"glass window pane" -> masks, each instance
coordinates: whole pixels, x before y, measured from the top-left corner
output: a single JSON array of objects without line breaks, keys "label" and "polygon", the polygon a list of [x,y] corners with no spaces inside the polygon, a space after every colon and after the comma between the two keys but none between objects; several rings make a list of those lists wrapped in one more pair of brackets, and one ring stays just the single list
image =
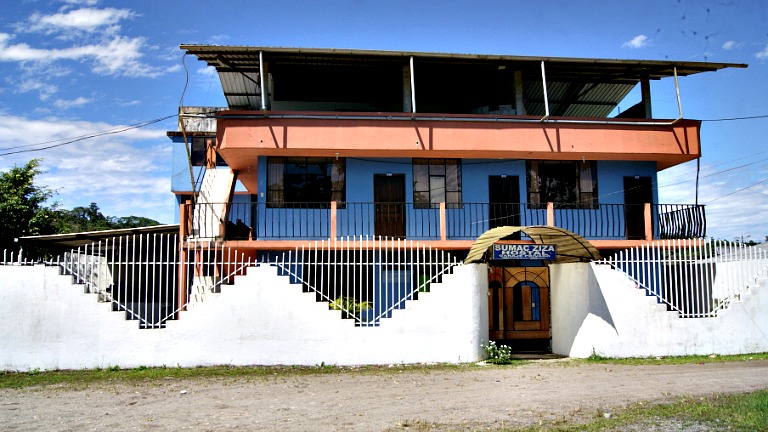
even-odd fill
[{"label": "glass window pane", "polygon": [[448,165],[446,168],[446,187],[447,191],[457,192],[456,191],[461,191],[460,174],[458,167],[454,164],[455,165]]},{"label": "glass window pane", "polygon": [[429,172],[430,175],[445,175],[445,159],[430,159]]},{"label": "glass window pane", "polygon": [[441,176],[430,176],[430,202],[434,204],[437,203],[444,202],[446,194],[445,183],[445,177]]},{"label": "glass window pane", "polygon": [[413,164],[413,188],[414,192],[425,192],[429,191],[429,184],[428,167],[425,165],[419,165]]}]

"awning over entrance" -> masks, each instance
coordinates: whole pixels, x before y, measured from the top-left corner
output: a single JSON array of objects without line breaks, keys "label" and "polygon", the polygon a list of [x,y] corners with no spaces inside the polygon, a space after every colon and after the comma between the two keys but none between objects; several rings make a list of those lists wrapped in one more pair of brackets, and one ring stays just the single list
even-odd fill
[{"label": "awning over entrance", "polygon": [[465,263],[470,263],[480,261],[491,246],[501,239],[510,235],[521,232],[531,238],[535,244],[551,244],[557,246],[557,257],[554,263],[584,262],[600,259],[600,254],[596,248],[584,238],[572,232],[558,227],[542,226],[504,226],[491,229],[482,234],[474,243],[465,259]]}]

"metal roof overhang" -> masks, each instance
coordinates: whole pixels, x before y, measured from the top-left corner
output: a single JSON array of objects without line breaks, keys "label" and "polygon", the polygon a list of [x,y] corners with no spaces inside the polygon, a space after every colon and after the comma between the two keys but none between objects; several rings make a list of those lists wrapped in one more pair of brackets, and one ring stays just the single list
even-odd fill
[{"label": "metal roof overhang", "polygon": [[270,62],[283,63],[344,65],[373,64],[383,62],[404,62],[411,57],[425,62],[450,64],[469,63],[473,64],[490,63],[508,66],[518,66],[523,69],[534,68],[538,73],[542,60],[547,66],[547,76],[563,78],[578,78],[611,79],[635,81],[645,78],[656,79],[673,76],[676,67],[678,76],[682,76],[734,67],[743,69],[747,64],[678,61],[603,59],[533,56],[458,54],[423,52],[367,50],[292,48],[245,46],[190,45],[184,44],[180,48],[222,71],[232,70],[258,72],[260,67],[259,54],[266,56]]},{"label": "metal roof overhang", "polygon": [[180,224],[168,224],[145,227],[129,228],[75,233],[33,236],[28,236],[20,237],[19,240],[22,244],[33,244],[38,246],[42,246],[60,248],[77,248],[92,244],[106,239],[137,234],[164,234],[171,235],[179,233]]},{"label": "metal roof overhang", "polygon": [[557,258],[554,263],[588,262],[600,258],[600,253],[590,242],[578,235],[562,228],[545,226],[504,226],[491,229],[479,236],[468,253],[464,263],[470,263],[480,261],[492,245],[503,238],[521,231],[532,239],[535,244],[552,244],[557,246]]}]

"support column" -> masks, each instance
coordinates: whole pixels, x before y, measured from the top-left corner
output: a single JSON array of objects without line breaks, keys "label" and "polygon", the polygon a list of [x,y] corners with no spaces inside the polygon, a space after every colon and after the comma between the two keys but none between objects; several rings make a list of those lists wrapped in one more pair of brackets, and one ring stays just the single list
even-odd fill
[{"label": "support column", "polygon": [[439,205],[440,219],[440,238],[443,242],[447,240],[447,233],[446,220],[447,222],[446,213],[446,203],[442,201]]},{"label": "support column", "polygon": [[649,241],[653,241],[653,222],[651,216],[651,203],[644,203],[644,211],[645,233],[645,240]]},{"label": "support column", "polygon": [[411,74],[409,65],[405,65],[403,68],[403,75],[402,79],[403,85],[403,112],[409,113],[412,112],[411,93]]},{"label": "support column", "polygon": [[519,70],[514,70],[515,102],[516,115],[526,115],[524,106],[523,91],[522,72]]},{"label": "support column", "polygon": [[331,201],[330,206],[330,240],[337,240],[337,201]]},{"label": "support column", "polygon": [[547,226],[554,227],[556,222],[555,220],[554,209],[554,203],[552,202],[548,202],[547,205]]},{"label": "support column", "polygon": [[646,77],[641,80],[641,87],[642,101],[644,108],[645,118],[649,119],[653,118],[652,115],[651,97],[650,80]]}]

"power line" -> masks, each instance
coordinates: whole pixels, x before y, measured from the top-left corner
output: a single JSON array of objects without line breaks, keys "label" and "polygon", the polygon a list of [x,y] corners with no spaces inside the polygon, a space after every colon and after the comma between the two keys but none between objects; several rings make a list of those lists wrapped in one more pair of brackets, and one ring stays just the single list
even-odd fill
[{"label": "power line", "polygon": [[744,120],[761,119],[768,118],[768,114],[766,115],[745,116],[743,117],[721,118],[715,119],[702,119],[699,121],[706,122],[712,122],[733,121]]},{"label": "power line", "polygon": [[722,198],[724,198],[733,195],[737,193],[748,189],[768,181],[768,177],[764,179],[759,181],[751,184],[742,188],[738,189],[734,191],[718,197],[711,200],[706,203],[709,204]]},{"label": "power line", "polygon": [[40,151],[63,146],[82,141],[103,136],[117,134],[125,132],[129,130],[141,128],[172,118],[177,117],[177,114],[166,116],[119,128],[112,129],[91,134],[76,137],[60,143],[38,148],[30,149],[16,150],[18,149],[46,144],[62,140],[57,140],[41,143],[24,145],[6,148],[2,150],[15,150],[0,153],[0,156],[4,156],[16,154]]}]

